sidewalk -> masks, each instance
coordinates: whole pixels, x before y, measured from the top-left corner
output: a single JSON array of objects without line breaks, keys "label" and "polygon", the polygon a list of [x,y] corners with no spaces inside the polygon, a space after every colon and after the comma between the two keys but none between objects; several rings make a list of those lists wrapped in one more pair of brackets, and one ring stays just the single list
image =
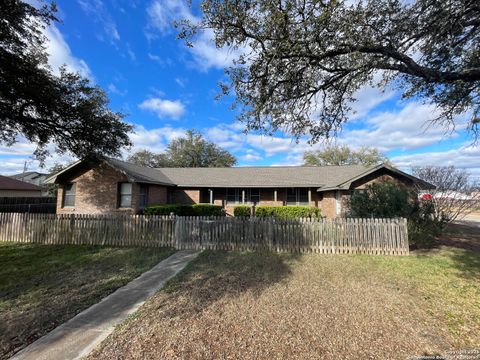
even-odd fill
[{"label": "sidewalk", "polygon": [[10,359],[19,360],[56,360],[79,359],[89,353],[112,332],[116,325],[120,324],[129,315],[135,312],[146,300],[163,286],[165,282],[174,276],[186,266],[188,262],[195,258],[199,252],[193,251],[178,251],[123,287],[108,296],[36,341],[15,355]]}]

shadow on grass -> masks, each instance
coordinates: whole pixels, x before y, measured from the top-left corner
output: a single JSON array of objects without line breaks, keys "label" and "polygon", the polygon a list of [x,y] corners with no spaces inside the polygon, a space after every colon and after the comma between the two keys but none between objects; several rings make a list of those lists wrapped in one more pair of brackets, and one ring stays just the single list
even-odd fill
[{"label": "shadow on grass", "polygon": [[226,296],[237,296],[244,292],[249,291],[258,296],[267,288],[288,278],[292,271],[291,266],[302,254],[280,254],[266,251],[246,252],[205,251],[201,254],[173,279],[168,282],[163,291],[170,296],[175,297],[176,305],[168,301],[154,302],[158,308],[168,306],[168,317],[185,316],[200,312],[214,302]]},{"label": "shadow on grass", "polygon": [[113,248],[96,246],[66,245],[11,244],[0,245],[0,359],[8,359],[11,355],[91,305],[96,303],[119,287],[141,274],[172,253],[172,249],[124,248]]}]

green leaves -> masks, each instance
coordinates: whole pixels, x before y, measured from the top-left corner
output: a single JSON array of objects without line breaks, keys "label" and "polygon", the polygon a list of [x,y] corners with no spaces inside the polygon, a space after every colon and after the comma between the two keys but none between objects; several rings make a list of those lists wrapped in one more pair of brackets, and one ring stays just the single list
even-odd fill
[{"label": "green leaves", "polygon": [[202,135],[194,130],[188,130],[185,137],[174,139],[169,143],[165,152],[158,154],[153,153],[147,150],[141,150],[131,155],[127,161],[143,166],[152,167],[227,167],[235,165],[237,160],[231,153],[204,139]]},{"label": "green leaves", "polygon": [[353,150],[345,145],[331,145],[322,150],[312,151],[306,151],[303,157],[304,161],[304,165],[311,166],[340,165],[357,165],[359,164],[367,166],[371,166],[383,163],[388,163],[389,161],[387,157],[381,153],[375,148],[363,147],[358,150]]},{"label": "green leaves", "polygon": [[11,146],[20,135],[38,145],[35,154],[39,160],[44,160],[49,153],[46,146],[53,142],[56,152],[63,153],[69,152],[80,158],[94,155],[119,156],[122,148],[132,145],[127,134],[133,129],[130,125],[123,122],[124,114],[110,110],[108,97],[103,90],[78,74],[67,71],[65,67],[61,68],[59,75],[54,74],[48,65],[45,49],[45,38],[41,30],[55,19],[55,4],[45,4],[38,9],[19,0],[7,0],[0,3],[0,15],[2,19],[0,31],[0,142]]},{"label": "green leaves", "polygon": [[[357,90],[368,84],[382,88],[390,83],[403,92],[403,96],[431,103],[438,107],[439,113],[431,116],[441,126],[454,125],[458,114],[467,114],[471,120],[471,126],[475,131],[480,110],[480,20],[480,9],[476,0],[417,1],[389,0],[358,1],[353,5],[346,1],[285,1],[263,0],[256,1],[216,0],[205,0],[200,4],[204,16],[199,24],[181,23],[181,39],[191,40],[199,29],[213,29],[216,45],[220,47],[226,45],[242,51],[235,66],[225,70],[230,79],[228,87],[222,86],[222,94],[236,93],[236,106],[240,107],[239,120],[244,122],[247,130],[260,130],[268,135],[280,129],[298,137],[305,135],[310,136],[312,142],[335,135],[352,114],[351,105]],[[372,84],[373,75],[384,80]]]}]

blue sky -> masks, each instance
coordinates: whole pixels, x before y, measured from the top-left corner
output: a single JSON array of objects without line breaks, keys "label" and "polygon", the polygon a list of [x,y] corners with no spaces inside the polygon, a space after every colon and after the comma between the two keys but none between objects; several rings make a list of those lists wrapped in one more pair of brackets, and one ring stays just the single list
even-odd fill
[{"label": "blue sky", "polygon": [[[47,29],[49,61],[53,69],[65,63],[71,69],[86,75],[108,92],[112,108],[127,114],[126,121],[135,125],[135,133],[131,137],[134,144],[132,151],[146,148],[153,151],[162,151],[168,141],[183,134],[186,129],[196,128],[210,140],[232,152],[239,160],[239,165],[300,165],[303,151],[321,148],[322,144],[308,145],[305,138],[297,144],[286,134],[277,134],[272,138],[253,133],[246,135],[242,133],[242,126],[235,122],[235,112],[230,108],[233,98],[214,99],[219,90],[217,82],[225,79],[223,68],[230,63],[236,54],[228,49],[216,49],[208,32],[201,33],[190,48],[177,38],[172,22],[176,19],[185,18],[195,19],[197,14],[185,2],[170,0],[58,0],[59,16],[63,21]],[[476,176],[480,175],[479,148],[471,145],[472,139],[461,124],[452,132],[440,127],[428,127],[424,124],[437,112],[432,106],[411,101],[401,101],[399,92],[390,88],[383,90],[366,87],[357,92],[357,101],[353,106],[356,112],[336,140],[354,147],[375,146],[387,154],[397,166],[406,169],[415,165],[454,165],[470,169]],[[37,169],[38,163],[30,159],[35,146],[20,139],[14,147],[0,146],[0,173],[9,174],[21,171],[26,160],[30,171]],[[70,162],[73,157],[53,155],[47,162],[47,167],[56,162]]]}]

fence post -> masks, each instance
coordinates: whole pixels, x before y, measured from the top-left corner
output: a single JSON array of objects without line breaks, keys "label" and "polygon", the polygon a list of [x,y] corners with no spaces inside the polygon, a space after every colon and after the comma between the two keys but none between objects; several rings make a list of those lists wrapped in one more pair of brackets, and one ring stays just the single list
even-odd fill
[{"label": "fence post", "polygon": [[174,241],[174,248],[176,249],[180,249],[181,244],[182,240],[182,228],[183,224],[182,217],[178,216],[174,216]]}]

